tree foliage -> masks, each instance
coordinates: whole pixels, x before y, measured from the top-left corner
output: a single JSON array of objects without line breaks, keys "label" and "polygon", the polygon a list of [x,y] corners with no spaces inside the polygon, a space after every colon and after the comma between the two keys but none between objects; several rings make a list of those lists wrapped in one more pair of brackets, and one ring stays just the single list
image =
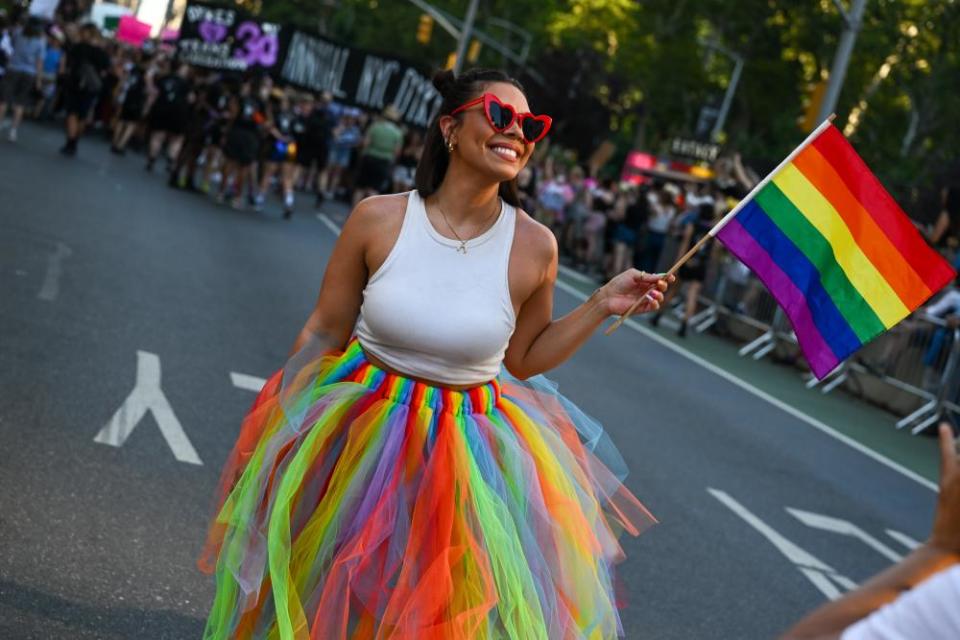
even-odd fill
[{"label": "tree foliage", "polygon": [[[520,41],[487,21],[491,18],[507,19],[531,34],[531,54],[525,69],[517,67],[491,49],[483,48],[478,65],[505,67],[523,79],[533,104],[550,112],[557,120],[556,137],[585,156],[602,140],[613,139],[624,150],[633,146],[661,152],[671,137],[696,135],[704,107],[718,108],[731,78],[734,62],[717,47],[742,55],[745,64],[722,137],[727,146],[740,151],[760,170],[768,169],[804,137],[799,127],[812,86],[828,75],[844,24],[834,0],[547,0],[482,0],[476,26],[520,49]],[[956,0],[867,0],[867,9],[836,110],[837,122],[880,176],[903,195],[934,191],[957,158],[960,130],[951,123],[960,108],[960,3]],[[428,44],[417,43],[416,32],[421,10],[406,0],[271,0],[262,3],[263,14],[315,28],[322,17],[330,35],[353,45],[400,56],[433,68],[442,66],[457,43],[436,24]],[[466,0],[436,0],[430,3],[456,17],[465,13]]]}]

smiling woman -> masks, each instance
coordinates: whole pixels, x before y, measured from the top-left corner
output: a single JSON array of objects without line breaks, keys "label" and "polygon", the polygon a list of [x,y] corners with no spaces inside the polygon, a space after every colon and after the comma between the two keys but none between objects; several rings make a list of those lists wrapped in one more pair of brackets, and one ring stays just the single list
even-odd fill
[{"label": "smiling woman", "polygon": [[642,296],[641,311],[657,310],[668,282],[632,270],[619,275],[566,317],[551,319],[558,253],[552,233],[520,210],[516,178],[551,125],[550,117],[532,115],[520,84],[499,71],[470,71],[459,77],[444,71],[434,81],[445,101],[428,132],[413,192],[364,199],[352,212],[331,255],[316,306],[293,347],[290,361],[268,381],[248,416],[222,475],[219,507],[201,566],[217,574],[217,592],[204,637],[305,639],[390,638],[395,640],[606,639],[623,635],[613,589],[613,565],[624,558],[616,534],[625,530],[635,535],[655,520],[622,483],[626,467],[600,426],[562,396],[541,374],[568,359],[610,314],[619,314]]}]

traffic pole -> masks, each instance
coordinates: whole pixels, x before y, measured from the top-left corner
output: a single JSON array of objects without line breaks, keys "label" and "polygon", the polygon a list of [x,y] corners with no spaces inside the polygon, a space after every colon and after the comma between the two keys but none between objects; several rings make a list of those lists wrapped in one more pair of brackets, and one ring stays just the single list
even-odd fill
[{"label": "traffic pole", "polygon": [[453,70],[456,75],[460,74],[473,28],[479,0],[471,0],[461,30],[456,53],[456,57]]},{"label": "traffic pole", "polygon": [[865,10],[866,0],[852,0],[850,11],[845,13],[837,0],[835,1],[845,22],[845,27],[839,42],[823,100],[817,118],[817,122],[821,122],[834,112],[838,101],[857,36],[862,25],[862,21]]}]

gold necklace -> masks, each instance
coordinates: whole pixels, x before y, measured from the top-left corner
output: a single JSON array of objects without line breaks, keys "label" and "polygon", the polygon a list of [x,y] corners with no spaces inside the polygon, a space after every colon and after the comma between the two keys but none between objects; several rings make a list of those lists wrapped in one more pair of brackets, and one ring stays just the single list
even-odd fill
[{"label": "gold necklace", "polygon": [[[466,240],[462,239],[449,221],[443,209],[440,205],[438,198],[435,203],[443,218],[446,224],[457,240],[461,244],[455,249],[460,253],[465,255],[467,251],[467,242],[474,238],[469,238]],[[482,229],[490,219],[493,218],[499,209],[499,198],[496,200],[493,212],[477,227]]]}]

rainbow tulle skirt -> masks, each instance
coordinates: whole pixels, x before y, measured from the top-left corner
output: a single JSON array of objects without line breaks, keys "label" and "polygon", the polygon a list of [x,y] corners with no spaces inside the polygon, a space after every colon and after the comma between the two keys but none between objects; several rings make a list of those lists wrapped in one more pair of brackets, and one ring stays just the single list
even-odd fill
[{"label": "rainbow tulle skirt", "polygon": [[599,426],[570,403],[544,378],[520,382],[507,376],[465,391],[454,391],[391,374],[370,364],[355,340],[343,352],[302,351],[267,382],[250,411],[222,475],[215,516],[200,567],[216,575],[216,593],[204,638],[459,640],[491,639],[536,640],[608,639],[623,635],[613,588],[613,566],[624,557],[616,538],[621,531],[637,534],[655,519],[622,485],[623,462]]}]

